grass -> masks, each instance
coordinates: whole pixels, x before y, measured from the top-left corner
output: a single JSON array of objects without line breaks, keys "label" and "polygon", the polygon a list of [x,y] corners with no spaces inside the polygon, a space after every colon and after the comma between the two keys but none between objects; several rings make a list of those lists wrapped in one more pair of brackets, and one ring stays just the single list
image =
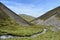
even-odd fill
[{"label": "grass", "polygon": [[37,26],[36,28],[36,25],[28,26],[30,27],[23,26],[17,23],[16,22],[16,21],[12,19],[7,15],[6,16],[6,12],[5,14],[0,8],[0,35],[6,35],[10,34],[10,35],[23,36],[29,36],[38,32],[41,32],[42,31],[42,27]]},{"label": "grass", "polygon": [[36,37],[29,38],[25,37],[21,38],[14,38],[4,39],[7,40],[60,40],[60,30],[59,30],[55,32],[51,31],[48,27],[47,30],[48,31],[44,34],[42,34]]},{"label": "grass", "polygon": [[42,31],[42,28],[40,27],[32,27],[34,26],[28,27],[22,27],[24,26],[20,27],[19,25],[18,29],[16,26],[16,28],[14,27],[10,28],[12,27],[5,27],[0,29],[1,32],[2,30],[2,34],[4,31],[6,35],[9,34],[19,36],[30,36],[31,35]]},{"label": "grass", "polygon": [[21,17],[25,19],[25,20],[29,22],[33,20],[34,19],[36,18],[25,14],[20,14]]},{"label": "grass", "polygon": [[[60,40],[60,30],[59,30],[55,32],[54,32],[50,29],[52,29],[52,26],[48,26],[38,25],[34,25],[26,27],[25,25],[25,27],[21,25],[20,26],[17,22],[16,24],[16,21],[12,19],[1,10],[0,11],[0,35],[9,35],[7,34],[19,36],[23,36],[25,37],[19,38],[14,38],[4,39],[7,40]],[[48,31],[44,34],[38,35],[40,36],[30,38],[24,36],[28,36],[29,36],[36,33],[41,32],[45,27],[47,30]]]}]

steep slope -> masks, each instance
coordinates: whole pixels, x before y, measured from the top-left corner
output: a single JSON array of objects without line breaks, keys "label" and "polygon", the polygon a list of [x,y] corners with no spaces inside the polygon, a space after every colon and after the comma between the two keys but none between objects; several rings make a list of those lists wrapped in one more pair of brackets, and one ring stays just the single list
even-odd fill
[{"label": "steep slope", "polygon": [[[40,27],[37,27],[32,25],[27,27],[26,26],[23,26],[20,24],[16,22],[16,20],[15,19],[12,19],[12,17],[14,18],[16,15],[14,14],[14,17],[13,17],[13,12],[11,12],[11,10],[10,11],[8,10],[3,5],[0,5],[0,35],[16,35],[16,36],[29,36],[33,34],[40,32],[42,31],[42,28],[40,29]],[[10,13],[12,13],[11,15]],[[8,15],[9,13],[10,15]],[[1,7],[2,6],[2,7]],[[6,9],[6,10],[5,9]],[[6,10],[7,10],[7,11]],[[12,15],[12,16],[11,16]],[[33,31],[32,31],[33,30]]]},{"label": "steep slope", "polygon": [[[18,25],[20,24],[16,23],[17,22],[12,19],[4,12],[0,9],[0,31],[6,30],[16,30],[17,26]],[[15,29],[13,29],[13,28],[14,28]],[[1,34],[0,33],[0,35],[1,35]]]},{"label": "steep slope", "polygon": [[50,26],[54,26],[54,29],[53,30],[55,31],[59,29],[60,29],[60,6],[58,7],[57,7],[47,12],[43,15],[37,18],[32,21],[31,22],[38,25],[45,25]]},{"label": "steep slope", "polygon": [[27,26],[31,25],[32,24],[28,22],[21,17],[11,10],[4,5],[5,4],[0,3],[0,8],[9,16],[18,23],[22,25]]},{"label": "steep slope", "polygon": [[46,20],[57,13],[60,13],[60,6],[57,7],[48,11],[44,14],[38,17],[31,21],[32,22],[40,20],[39,19],[44,21],[45,20]]},{"label": "steep slope", "polygon": [[29,22],[34,19],[36,18],[29,15],[23,14],[19,14],[20,16]]},{"label": "steep slope", "polygon": [[[0,9],[0,35],[10,35],[8,34],[13,35],[24,36],[28,36],[38,32],[41,32],[43,30],[39,28],[41,27],[32,26],[26,27],[25,27],[17,23],[16,22],[16,21],[10,18],[4,11]],[[33,30],[33,31],[32,32],[32,30]]]}]

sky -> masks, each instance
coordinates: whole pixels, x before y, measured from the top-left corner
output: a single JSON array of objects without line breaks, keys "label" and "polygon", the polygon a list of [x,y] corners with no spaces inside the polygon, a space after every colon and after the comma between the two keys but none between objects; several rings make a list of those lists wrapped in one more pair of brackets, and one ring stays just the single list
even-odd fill
[{"label": "sky", "polygon": [[34,17],[38,17],[42,15],[48,11],[57,7],[60,6],[60,0],[0,0],[0,2],[1,2],[5,5],[10,9],[16,13],[19,14],[23,14],[30,15]]}]

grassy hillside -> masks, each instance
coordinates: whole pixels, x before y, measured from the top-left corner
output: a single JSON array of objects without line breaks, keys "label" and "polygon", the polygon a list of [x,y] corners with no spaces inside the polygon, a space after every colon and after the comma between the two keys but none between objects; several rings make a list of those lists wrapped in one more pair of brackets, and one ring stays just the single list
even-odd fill
[{"label": "grassy hillside", "polygon": [[36,18],[25,14],[19,14],[20,16],[29,22],[34,19]]},{"label": "grassy hillside", "polygon": [[[32,26],[27,27],[25,26],[19,25],[21,24],[16,23],[16,21],[12,19],[7,15],[0,9],[0,35],[8,35],[9,34],[19,36],[28,36],[34,34],[38,32],[41,32],[42,30],[42,28],[37,26],[37,27],[32,25]],[[40,28],[41,28],[41,29],[40,30]],[[32,32],[32,30],[33,30],[33,31]]]},{"label": "grassy hillside", "polygon": [[[0,9],[0,35],[10,35],[8,34],[18,36],[24,36],[22,38],[14,38],[4,39],[7,40],[60,40],[60,30],[59,30],[55,32],[51,31],[51,28],[53,27],[49,26],[45,26],[37,25],[33,25],[28,27],[20,25],[21,24],[16,23],[16,21],[12,19],[7,15]],[[25,37],[25,36],[29,36],[36,33],[41,32],[42,32],[45,27],[47,30],[45,34],[42,34],[36,37],[28,38],[30,37]]]}]

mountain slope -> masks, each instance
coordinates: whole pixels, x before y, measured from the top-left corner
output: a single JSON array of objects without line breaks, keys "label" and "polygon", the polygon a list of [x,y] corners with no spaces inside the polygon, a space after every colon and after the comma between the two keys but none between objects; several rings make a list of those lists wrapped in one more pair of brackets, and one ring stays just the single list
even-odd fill
[{"label": "mountain slope", "polygon": [[29,15],[23,14],[19,14],[22,18],[29,22],[34,19],[36,18]]},{"label": "mountain slope", "polygon": [[4,5],[5,4],[0,3],[0,8],[9,16],[18,23],[22,25],[27,26],[31,25],[32,24],[28,22],[21,17],[18,16],[20,15],[18,15],[14,12]]},{"label": "mountain slope", "polygon": [[[23,26],[17,23],[16,22],[16,21],[10,18],[4,11],[0,9],[0,35],[10,35],[8,34],[12,35],[23,36],[27,36],[31,35],[35,33],[41,32],[42,31],[42,27],[40,30],[40,27],[32,26],[28,26],[30,27]],[[32,30],[33,30],[33,31],[32,32]]]},{"label": "mountain slope", "polygon": [[[20,17],[16,14],[14,14],[14,12],[9,9],[1,3],[0,4],[0,35],[11,35],[24,36],[29,36],[35,33],[41,32],[43,30],[39,28],[41,27],[37,27],[32,25],[27,27],[25,26],[22,26],[21,24],[17,23],[17,21],[15,20],[17,20],[22,23],[24,24],[24,22],[26,26],[26,23],[28,24],[29,23],[30,25],[29,21],[28,23],[27,22],[27,21]],[[15,18],[15,19],[14,20],[14,18]],[[22,20],[23,20],[23,21],[22,22]],[[32,30],[33,30],[33,31],[32,32]]]}]

